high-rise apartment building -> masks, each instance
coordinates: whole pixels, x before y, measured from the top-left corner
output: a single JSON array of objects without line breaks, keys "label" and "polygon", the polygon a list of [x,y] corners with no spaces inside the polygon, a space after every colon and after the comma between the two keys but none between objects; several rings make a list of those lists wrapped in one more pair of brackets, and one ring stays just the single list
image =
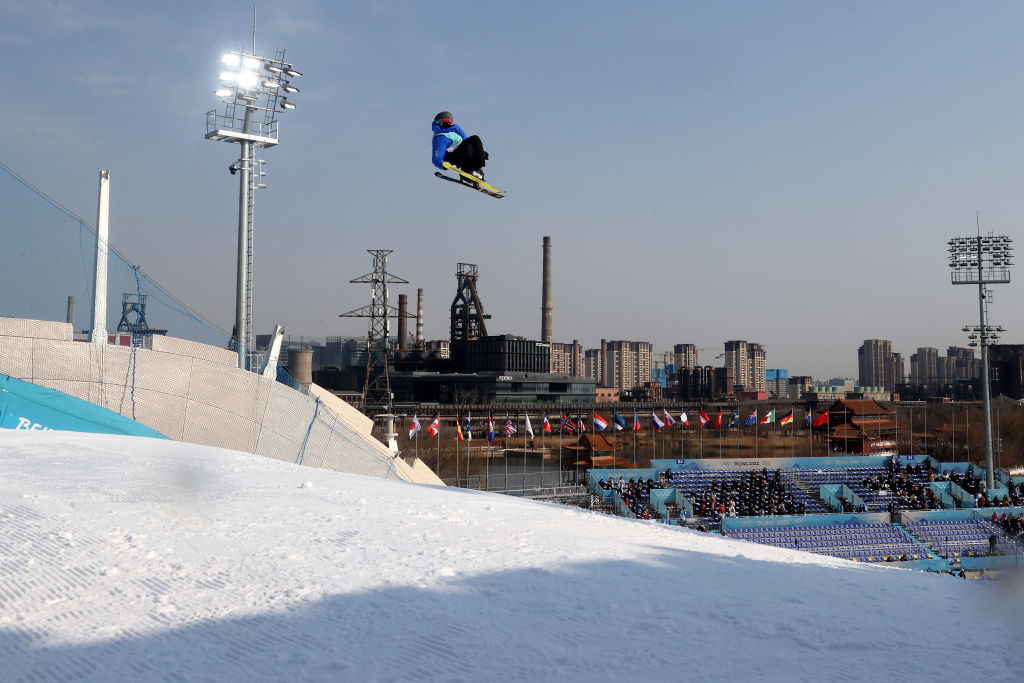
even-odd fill
[{"label": "high-rise apartment building", "polygon": [[768,369],[766,372],[766,390],[770,397],[781,398],[788,398],[788,391],[789,377],[787,369]]},{"label": "high-rise apartment building", "polygon": [[799,400],[813,385],[813,378],[810,376],[794,376],[788,378],[787,389],[787,397],[792,400]]},{"label": "high-rise apartment building", "polygon": [[919,347],[916,354],[911,355],[911,369],[910,380],[911,384],[924,385],[936,385],[939,381],[939,373],[938,350],[932,347]]},{"label": "high-rise apartment building", "polygon": [[674,367],[677,373],[682,370],[696,368],[698,363],[698,351],[696,345],[692,344],[675,344],[672,353]]},{"label": "high-rise apartment building", "polygon": [[905,361],[901,353],[893,353],[891,357],[891,362],[886,369],[885,380],[886,384],[880,385],[888,391],[894,391],[897,384],[902,384],[905,380],[906,375],[905,366]]},{"label": "high-rise apartment building", "polygon": [[584,356],[582,347],[576,339],[571,344],[551,343],[551,372],[557,374],[563,374],[576,377],[584,377]]},{"label": "high-rise apartment building", "polygon": [[888,392],[892,392],[905,374],[903,357],[899,354],[893,353],[891,340],[873,339],[867,339],[858,350],[858,386],[867,387],[881,387]]},{"label": "high-rise apartment building", "polygon": [[735,383],[743,391],[766,392],[766,355],[764,347],[757,343],[749,343],[743,340],[725,341],[725,366],[732,369]]},{"label": "high-rise apartment building", "polygon": [[584,371],[588,377],[596,380],[599,386],[615,387],[628,392],[650,382],[652,375],[652,345],[648,342],[616,341],[607,341],[602,339],[600,349],[588,349],[584,355]]}]

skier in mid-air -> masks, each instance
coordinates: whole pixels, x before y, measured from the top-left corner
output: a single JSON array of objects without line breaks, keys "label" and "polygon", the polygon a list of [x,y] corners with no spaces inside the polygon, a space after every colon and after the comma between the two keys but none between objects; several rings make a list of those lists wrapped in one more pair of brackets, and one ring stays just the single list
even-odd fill
[{"label": "skier in mid-air", "polygon": [[432,162],[438,169],[446,170],[445,161],[467,174],[471,175],[479,180],[484,180],[483,168],[489,156],[477,135],[468,136],[460,126],[454,123],[454,117],[450,112],[442,111],[435,116],[432,126],[433,133],[432,144]]}]

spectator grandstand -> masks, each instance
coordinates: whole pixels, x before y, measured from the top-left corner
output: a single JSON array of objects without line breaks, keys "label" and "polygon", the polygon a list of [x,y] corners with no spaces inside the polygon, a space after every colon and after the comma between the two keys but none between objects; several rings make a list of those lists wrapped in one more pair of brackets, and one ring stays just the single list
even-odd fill
[{"label": "spectator grandstand", "polygon": [[[932,570],[1018,566],[1024,549],[1020,541],[1024,520],[1024,510],[1008,506],[1024,497],[1024,483],[999,472],[999,489],[984,490],[984,471],[971,463],[942,463],[926,456],[838,456],[825,458],[796,458],[745,460],[655,460],[647,469],[589,470],[588,483],[596,505],[620,515],[712,530],[734,538],[864,562],[891,562]],[[1002,509],[989,511],[997,503]]]}]

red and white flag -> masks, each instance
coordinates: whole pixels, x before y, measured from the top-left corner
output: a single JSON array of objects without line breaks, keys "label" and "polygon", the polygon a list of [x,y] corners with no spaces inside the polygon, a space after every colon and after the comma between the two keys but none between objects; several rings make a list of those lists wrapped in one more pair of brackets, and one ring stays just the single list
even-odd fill
[{"label": "red and white flag", "polygon": [[428,427],[428,432],[430,436],[436,436],[439,432],[439,417],[437,414]]},{"label": "red and white flag", "polygon": [[709,420],[710,422],[710,417],[706,414],[704,410],[701,408],[699,413],[700,421],[702,428]]},{"label": "red and white flag", "polygon": [[722,422],[723,418],[722,409],[720,409],[714,423],[714,428],[717,429],[721,427]]},{"label": "red and white flag", "polygon": [[420,431],[421,426],[415,414],[409,428],[409,438],[411,438]]},{"label": "red and white flag", "polygon": [[689,422],[687,414],[684,410],[681,414],[680,421],[684,426],[689,427]]}]

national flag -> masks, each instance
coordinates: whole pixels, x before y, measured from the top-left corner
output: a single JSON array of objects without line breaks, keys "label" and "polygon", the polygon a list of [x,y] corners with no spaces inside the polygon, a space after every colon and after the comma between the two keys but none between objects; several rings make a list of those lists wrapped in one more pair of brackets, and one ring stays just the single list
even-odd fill
[{"label": "national flag", "polygon": [[686,411],[683,411],[681,414],[680,421],[685,427],[689,427],[689,422],[688,417]]},{"label": "national flag", "polygon": [[544,413],[542,418],[543,422],[543,431],[547,433],[553,433],[546,413]]},{"label": "national flag", "polygon": [[792,423],[793,419],[793,411],[790,411],[787,415],[781,418],[778,422],[778,424],[784,426]]},{"label": "national flag", "polygon": [[714,428],[717,429],[721,428],[723,418],[722,409],[720,409],[714,423]]},{"label": "national flag", "polygon": [[428,433],[432,436],[437,436],[439,432],[439,415],[435,415],[435,417],[431,423],[428,427]]},{"label": "national flag", "polygon": [[614,429],[617,431],[621,431],[625,429],[627,424],[625,418],[616,412],[614,410],[613,413]]},{"label": "national flag", "polygon": [[701,408],[699,413],[700,423],[702,427],[709,421],[710,421],[710,417],[706,414],[704,410]]},{"label": "national flag", "polygon": [[421,426],[415,414],[409,428],[409,438],[411,438],[421,430]]},{"label": "national flag", "polygon": [[747,427],[754,425],[757,421],[757,410],[755,409],[745,421],[744,423]]},{"label": "national flag", "polygon": [[633,434],[641,430],[641,424],[637,412],[634,413],[634,417]]},{"label": "national flag", "polygon": [[530,419],[527,414],[525,417],[525,429],[528,436],[531,440],[535,438]]},{"label": "national flag", "polygon": [[663,427],[665,423],[659,419],[656,413],[652,412],[652,428],[656,430],[657,432],[661,432]]},{"label": "national flag", "polygon": [[740,418],[738,411],[734,411],[734,413],[729,422],[727,427],[738,427]]},{"label": "national flag", "polygon": [[759,420],[759,424],[768,424],[774,422],[774,417],[775,413],[774,409],[768,411],[766,415]]},{"label": "national flag", "polygon": [[670,427],[675,426],[676,422],[669,413],[667,409],[663,409],[664,417],[664,423]]},{"label": "national flag", "polygon": [[813,416],[813,412],[809,409],[808,408],[805,420],[805,427],[810,425],[812,421]]},{"label": "national flag", "polygon": [[586,428],[585,425],[584,420],[581,415],[577,415],[576,425],[578,430],[581,434],[586,432]]},{"label": "national flag", "polygon": [[466,440],[471,442],[472,438],[471,421],[471,416],[468,415],[466,425]]},{"label": "national flag", "polygon": [[826,410],[823,414],[814,420],[812,424],[813,426],[818,427],[829,423],[829,412]]},{"label": "national flag", "polygon": [[576,426],[574,422],[563,413],[561,416],[561,429],[562,433],[567,433],[570,435],[574,435]]},{"label": "national flag", "polygon": [[[456,421],[456,425],[457,437],[460,442],[465,440],[463,432],[460,424],[460,420],[457,416]],[[468,422],[467,425],[468,428]]]},{"label": "national flag", "polygon": [[512,419],[507,417],[506,423],[506,427],[505,431],[507,436],[510,437],[517,433],[517,429]]},{"label": "national flag", "polygon": [[599,431],[602,432],[606,429],[608,425],[607,421],[594,411],[592,419],[594,427]]},{"label": "national flag", "polygon": [[488,420],[488,427],[487,438],[488,442],[492,442],[495,436],[492,419],[489,415]]}]

